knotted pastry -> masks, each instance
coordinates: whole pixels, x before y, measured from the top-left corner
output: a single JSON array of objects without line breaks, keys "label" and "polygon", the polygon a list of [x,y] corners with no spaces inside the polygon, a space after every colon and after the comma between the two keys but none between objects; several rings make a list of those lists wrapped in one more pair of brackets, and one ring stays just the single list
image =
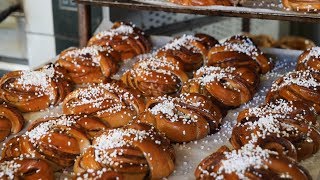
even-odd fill
[{"label": "knotted pastry", "polygon": [[122,174],[119,173],[114,171],[108,170],[105,168],[100,169],[102,170],[92,170],[88,169],[87,171],[82,173],[75,178],[73,179],[80,180],[122,180],[124,179],[122,175]]},{"label": "knotted pastry", "polygon": [[204,137],[217,131],[221,123],[222,118],[222,114],[219,108],[212,103],[208,98],[202,95],[198,94],[180,94],[180,96],[173,98],[168,96],[164,96],[156,98],[151,98],[147,103],[147,107],[145,112],[139,116],[139,121],[149,123],[153,125],[168,138],[173,142],[187,142],[204,138]]},{"label": "knotted pastry", "polygon": [[20,111],[13,107],[9,105],[0,99],[0,141],[2,141],[6,139],[10,134],[16,134],[22,130],[25,120]]},{"label": "knotted pastry", "polygon": [[259,83],[259,77],[256,73],[245,67],[234,68],[234,67],[223,68],[219,67],[212,66],[208,67],[202,67],[194,74],[194,78],[190,80],[186,84],[183,88],[183,92],[192,93],[199,93],[204,95],[210,97],[212,101],[216,103],[220,106],[224,108],[230,108],[237,107],[249,101],[253,96]]},{"label": "knotted pastry", "polygon": [[38,179],[54,180],[54,176],[53,171],[49,164],[46,161],[29,157],[21,157],[11,160],[1,160],[0,163],[0,178],[4,180],[15,179],[33,180]]},{"label": "knotted pastry", "polygon": [[302,53],[298,58],[297,66],[296,69],[299,70],[306,70],[308,69],[313,70],[320,71],[320,47],[314,47],[312,48],[307,50]]},{"label": "knotted pastry", "polygon": [[115,22],[113,26],[110,30],[104,31],[97,34],[90,39],[88,43],[88,46],[96,45],[101,46],[108,46],[112,47],[115,51],[119,53],[122,60],[130,59],[138,55],[148,53],[151,49],[151,44],[149,40],[141,30],[133,25],[120,22]]},{"label": "knotted pastry", "polygon": [[99,84],[77,89],[68,95],[63,103],[63,112],[66,114],[89,114],[99,118],[105,121],[109,126],[114,127],[119,127],[123,126],[127,124],[131,121],[133,117],[144,111],[145,105],[142,99],[140,94],[133,90],[127,87],[123,84],[119,82],[112,82],[114,83]]},{"label": "knotted pastry", "polygon": [[[284,37],[283,37],[274,44],[275,49],[276,48],[288,49],[299,50],[307,50],[313,47],[315,47],[315,43],[309,39],[303,38],[305,37],[293,36],[286,36]],[[319,3],[320,5],[320,0]]]},{"label": "knotted pastry", "polygon": [[227,67],[231,66],[236,67],[240,67],[244,66],[256,70],[256,72],[264,74],[270,71],[273,67],[273,63],[266,57],[262,51],[260,51],[250,38],[242,35],[238,35],[230,38],[220,45],[216,45],[215,47],[211,48],[208,54],[208,59],[207,66],[216,66]]},{"label": "knotted pastry", "polygon": [[277,99],[284,99],[288,101],[302,101],[315,108],[318,113],[320,112],[320,73],[317,71],[313,71],[307,70],[305,71],[298,71],[289,73],[273,82],[271,89],[268,93],[266,97],[266,102],[271,102]]},{"label": "knotted pastry", "polygon": [[45,159],[61,167],[70,167],[74,162],[75,158],[87,148],[91,144],[90,141],[95,135],[99,134],[108,127],[98,119],[93,117],[84,117],[72,115],[70,116],[63,115],[59,117],[51,117],[40,119],[31,124],[28,130],[24,135],[11,139],[6,143],[2,152],[2,158],[12,158],[20,156],[22,154],[31,154],[36,156],[36,157]]},{"label": "knotted pastry", "polygon": [[6,74],[1,78],[0,83],[0,98],[13,105],[21,111],[24,112],[32,112],[42,110],[49,107],[57,105],[62,102],[65,97],[68,93],[72,91],[72,84],[68,78],[68,76],[63,68],[59,67],[60,66],[50,64],[38,70],[34,71],[16,71],[10,72]]},{"label": "knotted pastry", "polygon": [[319,12],[320,10],[320,1],[318,0],[282,0],[282,3],[284,7],[290,10],[298,11],[309,12]]},{"label": "knotted pastry", "polygon": [[173,3],[188,6],[204,6],[219,5],[230,6],[239,4],[242,1],[236,0],[167,0]]},{"label": "knotted pastry", "polygon": [[89,170],[98,170],[102,168],[110,169],[123,175],[124,179],[159,179],[167,177],[173,172],[175,159],[174,150],[168,139],[165,138],[158,133],[153,127],[146,124],[133,124],[120,128],[110,129],[95,139],[91,147],[89,148],[77,158],[74,167],[74,173],[79,174]]},{"label": "knotted pastry", "polygon": [[103,82],[117,72],[118,68],[118,63],[120,60],[120,55],[116,52],[109,46],[92,46],[88,47],[85,47],[81,49],[74,48],[72,49],[68,49],[62,52],[59,56],[57,63],[61,66],[66,69],[72,80],[74,82],[78,84],[87,83],[99,83]]},{"label": "knotted pastry", "polygon": [[318,151],[320,147],[320,133],[315,126],[316,125],[317,117],[316,112],[307,105],[302,102],[287,102],[284,100],[278,100],[274,103],[272,103],[258,107],[247,109],[241,112],[238,117],[238,124],[234,127],[230,141],[234,148],[239,149],[244,145],[248,143],[258,145],[263,148],[269,149],[298,160],[302,160],[305,159]]},{"label": "knotted pastry", "polygon": [[312,179],[307,170],[306,170],[295,161],[285,156],[280,155],[276,152],[265,149],[251,145],[252,144],[248,144],[240,149],[231,151],[227,146],[223,146],[216,152],[205,158],[198,166],[195,171],[195,175],[197,179],[202,179],[206,180],[213,179],[223,179],[227,180],[236,179],[281,179],[304,180],[310,180]]},{"label": "knotted pastry", "polygon": [[217,40],[212,37],[208,35],[202,34],[198,34],[194,35],[184,35],[179,38],[178,38],[167,44],[156,52],[156,56],[161,57],[173,58],[179,61],[182,65],[184,70],[188,72],[195,70],[201,67],[203,64],[206,58],[209,49],[215,45],[220,43]]},{"label": "knotted pastry", "polygon": [[251,34],[244,34],[247,36],[251,39],[256,46],[265,48],[269,48],[273,47],[273,46],[276,42],[276,40],[272,37],[270,35],[264,34],[255,35]]},{"label": "knotted pastry", "polygon": [[126,85],[135,89],[139,91],[146,96],[159,96],[167,94],[175,94],[179,93],[183,84],[188,80],[188,76],[183,70],[182,65],[175,58],[167,57],[169,58],[163,57],[155,57],[150,55],[141,59],[134,65],[132,69],[129,70],[124,73],[121,79]]}]

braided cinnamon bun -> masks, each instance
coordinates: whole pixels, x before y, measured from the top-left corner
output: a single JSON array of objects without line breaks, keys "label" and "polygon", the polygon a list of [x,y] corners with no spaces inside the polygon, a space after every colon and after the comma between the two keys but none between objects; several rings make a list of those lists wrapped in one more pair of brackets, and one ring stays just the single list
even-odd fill
[{"label": "braided cinnamon bun", "polygon": [[181,65],[176,59],[169,57],[168,58],[164,57],[155,57],[150,55],[140,60],[134,65],[132,69],[129,70],[124,73],[121,79],[126,85],[140,91],[143,95],[148,96],[159,96],[167,94],[176,94],[180,92],[182,86],[188,79],[187,74],[183,71],[183,67]]},{"label": "braided cinnamon bun", "polygon": [[13,105],[21,111],[24,112],[32,112],[42,110],[48,108],[49,106],[53,106],[57,105],[62,102],[65,97],[72,89],[72,83],[70,82],[66,73],[62,68],[56,65],[51,64],[44,67],[38,70],[34,71],[16,71],[10,72],[6,74],[1,78],[0,83],[0,98]]},{"label": "braided cinnamon bun", "polygon": [[105,121],[109,126],[114,127],[120,127],[125,125],[129,123],[133,118],[145,110],[145,105],[142,99],[140,94],[133,90],[128,88],[120,82],[112,82],[114,83],[100,84],[94,85],[83,88],[79,88],[68,95],[63,103],[63,112],[66,114],[89,114],[99,118]]},{"label": "braided cinnamon bun", "polygon": [[216,152],[205,158],[199,165],[195,171],[195,175],[197,179],[223,179],[227,180],[236,179],[282,179],[305,180],[310,180],[312,179],[307,170],[305,169],[292,159],[285,156],[280,155],[276,152],[265,149],[251,145],[252,144],[248,144],[240,149],[231,151],[227,146],[223,146]]},{"label": "braided cinnamon bun", "polygon": [[9,105],[0,99],[0,141],[2,141],[6,139],[10,134],[16,134],[21,131],[25,122],[25,120],[20,111],[13,107]]},{"label": "braided cinnamon bun", "polygon": [[258,145],[263,148],[269,149],[298,160],[303,160],[315,153],[320,149],[320,133],[314,125],[316,125],[317,117],[315,111],[302,102],[287,102],[284,100],[278,100],[274,103],[270,103],[264,106],[247,109],[241,112],[238,117],[238,124],[234,127],[230,141],[233,146],[237,149],[248,143]]},{"label": "braided cinnamon bun", "polygon": [[103,82],[117,72],[118,68],[118,64],[117,64],[120,60],[120,55],[108,46],[91,46],[89,47],[85,47],[81,49],[74,48],[72,49],[68,49],[62,52],[59,56],[57,63],[61,66],[66,69],[72,81],[78,84],[87,83],[99,83]]},{"label": "braided cinnamon bun", "polygon": [[232,67],[224,68],[212,66],[208,67],[202,67],[194,74],[194,78],[188,81],[183,88],[182,92],[193,93],[199,93],[209,97],[216,103],[225,108],[230,108],[237,107],[249,101],[253,96],[259,83],[259,76],[254,72],[247,68],[243,67],[236,68]]},{"label": "braided cinnamon bun", "polygon": [[183,35],[182,37],[178,38],[167,44],[156,52],[156,56],[161,57],[167,57],[167,58],[171,57],[179,61],[182,65],[184,70],[188,72],[195,70],[201,67],[203,64],[206,58],[209,49],[215,45],[220,43],[217,40],[210,36],[205,34],[197,34],[195,35]]},{"label": "braided cinnamon bun", "polygon": [[227,67],[231,66],[236,67],[240,67],[244,66],[256,70],[256,72],[264,74],[272,70],[273,64],[264,54],[262,51],[260,51],[250,38],[242,35],[238,35],[230,38],[220,45],[216,45],[215,47],[211,48],[208,54],[208,60],[207,65],[212,66],[210,65],[216,66]]},{"label": "braided cinnamon bun", "polygon": [[307,70],[307,69],[320,71],[320,47],[314,47],[312,48],[307,50],[302,53],[298,58],[297,66],[296,69],[299,70]]},{"label": "braided cinnamon bun", "polygon": [[119,52],[121,60],[125,60],[130,59],[138,55],[148,53],[151,49],[151,43],[145,35],[143,31],[131,24],[126,24],[122,22],[115,22],[113,26],[110,30],[104,31],[97,34],[90,39],[88,43],[88,46],[96,45],[101,46],[109,46],[113,48],[115,52]]},{"label": "braided cinnamon bun", "polygon": [[72,115],[67,116],[63,115],[59,117],[51,117],[40,119],[33,123],[25,134],[21,136],[9,141],[6,143],[2,152],[2,158],[10,158],[19,156],[22,154],[33,154],[39,158],[43,158],[61,167],[67,167],[72,165],[76,157],[81,153],[90,145],[90,139],[104,131],[107,127],[99,119],[92,117],[84,117]]},{"label": "braided cinnamon bun", "polygon": [[284,36],[274,44],[275,49],[276,48],[288,49],[299,50],[306,50],[316,46],[314,42],[309,39],[303,38],[305,37],[293,36]]},{"label": "braided cinnamon bun", "polygon": [[166,139],[157,132],[153,127],[146,124],[133,124],[120,128],[108,130],[100,136],[95,139],[92,146],[83,153],[77,159],[74,166],[74,173],[79,174],[89,170],[98,170],[102,168],[110,169],[123,175],[124,179],[142,179],[146,178],[153,179],[160,179],[168,176],[173,172],[175,159],[174,150],[168,139]]},{"label": "braided cinnamon bun", "polygon": [[298,71],[289,73],[273,82],[271,89],[268,93],[266,97],[266,102],[271,102],[277,99],[284,99],[288,101],[302,101],[315,108],[318,114],[320,111],[320,73],[317,71],[313,71],[307,70],[305,71]]},{"label": "braided cinnamon bun", "polygon": [[22,179],[29,180],[40,179],[53,180],[54,176],[53,171],[49,164],[45,161],[44,160],[25,157],[19,157],[21,158],[16,158],[12,160],[1,160],[0,163],[0,178],[4,180],[11,179]]},{"label": "braided cinnamon bun", "polygon": [[320,10],[320,1],[318,0],[282,0],[282,3],[284,7],[290,10],[298,11],[309,12],[319,12]]},{"label": "braided cinnamon bun", "polygon": [[153,125],[168,138],[173,142],[187,142],[204,138],[204,137],[217,131],[221,123],[222,118],[222,114],[219,108],[212,103],[208,98],[202,95],[198,94],[180,94],[180,97],[173,98],[168,96],[164,96],[156,98],[152,98],[147,102],[146,111],[142,114],[138,118],[140,122],[149,123]]},{"label": "braided cinnamon bun", "polygon": [[124,179],[122,175],[120,173],[113,171],[105,169],[107,168],[103,168],[100,170],[92,170],[88,169],[87,171],[82,173],[75,178],[73,179],[80,180],[122,180]]}]

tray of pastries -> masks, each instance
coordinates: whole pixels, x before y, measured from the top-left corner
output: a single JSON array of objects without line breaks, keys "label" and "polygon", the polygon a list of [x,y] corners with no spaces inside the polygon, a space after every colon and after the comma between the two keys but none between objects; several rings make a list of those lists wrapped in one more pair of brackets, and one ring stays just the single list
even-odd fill
[{"label": "tray of pastries", "polygon": [[259,48],[252,39],[244,35],[236,35],[221,42],[206,34],[185,35],[177,37],[148,36],[139,28],[131,24],[116,22],[112,28],[94,35],[89,41],[87,46],[82,48],[70,48],[64,51],[49,63],[34,70],[9,72],[0,79],[0,139],[3,143],[1,151],[0,179],[63,179],[217,179],[319,179],[320,137],[318,115],[320,111],[320,47],[311,47],[304,51],[267,48]]}]

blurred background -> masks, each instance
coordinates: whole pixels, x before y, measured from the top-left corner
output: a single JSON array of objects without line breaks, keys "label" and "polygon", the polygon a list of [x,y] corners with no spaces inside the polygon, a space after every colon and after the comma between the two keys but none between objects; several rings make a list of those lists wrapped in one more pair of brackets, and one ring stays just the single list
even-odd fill
[{"label": "blurred background", "polygon": [[[0,0],[0,75],[7,71],[33,68],[45,63],[49,60],[53,58],[63,50],[71,46],[79,46],[78,29],[78,12],[77,5],[71,0]],[[91,33],[109,28],[114,21],[121,21],[132,22],[146,30],[149,34],[174,36],[189,33],[201,32],[209,34],[219,39],[223,39],[242,32],[242,27],[243,19],[239,18],[231,18],[211,17],[195,15],[178,14],[161,12],[135,11],[126,9],[91,7],[91,21],[93,29]],[[276,39],[288,35],[296,35],[305,37],[311,39],[318,45],[320,44],[320,25],[314,24],[291,23],[282,21],[262,20],[251,19],[250,33],[255,34],[266,34],[271,36]]]}]

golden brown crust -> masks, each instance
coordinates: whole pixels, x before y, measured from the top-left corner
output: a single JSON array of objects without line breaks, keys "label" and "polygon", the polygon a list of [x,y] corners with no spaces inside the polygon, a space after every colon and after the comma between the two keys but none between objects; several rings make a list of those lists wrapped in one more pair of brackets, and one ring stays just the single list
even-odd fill
[{"label": "golden brown crust", "polygon": [[2,141],[7,138],[10,134],[16,134],[21,131],[24,125],[25,121],[25,120],[20,111],[14,107],[6,103],[0,99],[0,141]]},{"label": "golden brown crust", "polygon": [[96,171],[84,172],[74,178],[76,180],[122,180],[124,179],[122,175],[119,173],[114,171],[108,170],[105,168]]},{"label": "golden brown crust", "polygon": [[151,44],[149,40],[140,29],[131,24],[127,24],[122,22],[115,22],[111,30],[101,32],[91,38],[88,43],[88,46],[96,45],[99,46],[111,46],[114,50],[120,54],[120,59],[125,60],[130,59],[138,55],[148,53],[151,49]]},{"label": "golden brown crust", "polygon": [[188,80],[188,76],[183,70],[182,65],[175,58],[169,57],[168,58],[164,57],[154,57],[150,55],[150,56],[145,57],[140,60],[134,65],[132,69],[124,73],[121,79],[124,84],[135,89],[139,91],[146,96],[159,96],[167,94],[171,95],[179,93],[183,84]]},{"label": "golden brown crust", "polygon": [[71,91],[73,87],[64,69],[56,65],[50,64],[38,70],[34,71],[13,71],[6,74],[1,78],[0,83],[0,97],[7,102],[11,104],[23,112],[32,112],[42,110],[48,108],[49,106],[53,106],[57,105],[62,102],[66,95]]},{"label": "golden brown crust", "polygon": [[320,47],[314,47],[312,48],[307,50],[302,53],[298,58],[297,67],[296,65],[296,70],[314,70],[319,71],[320,69]]},{"label": "golden brown crust", "polygon": [[219,177],[219,178],[228,180],[231,179],[276,179],[289,178],[295,180],[308,180],[312,179],[308,172],[302,167],[297,163],[291,159],[284,156],[278,155],[274,152],[269,151],[258,148],[248,146],[240,150],[235,150],[231,151],[226,146],[222,146],[219,150],[204,159],[199,165],[195,171],[195,175],[197,179],[203,179],[207,180],[212,179]]},{"label": "golden brown crust", "polygon": [[[286,36],[284,37],[283,37],[274,44],[274,47],[277,48],[287,49],[300,50],[305,50],[309,49],[313,47],[315,47],[315,43],[309,39],[301,37],[295,36]],[[319,4],[320,6],[320,1]]]},{"label": "golden brown crust", "polygon": [[229,0],[168,0],[171,2],[182,5],[191,6],[203,6],[218,5],[231,6],[234,4]]},{"label": "golden brown crust", "polygon": [[244,34],[247,36],[252,39],[252,40],[256,46],[265,48],[269,48],[273,47],[276,42],[276,40],[272,37],[270,35],[264,34],[255,35],[251,34]]},{"label": "golden brown crust", "polygon": [[236,68],[232,67],[224,68],[212,66],[200,68],[194,75],[194,78],[188,81],[183,88],[182,92],[193,93],[199,93],[209,97],[223,109],[237,107],[249,101],[253,96],[259,83],[259,76],[248,68],[242,67]]},{"label": "golden brown crust", "polygon": [[284,7],[290,10],[299,11],[305,12],[316,13],[320,11],[320,1],[318,0],[282,0],[282,3]]},{"label": "golden brown crust", "polygon": [[167,177],[173,172],[175,159],[174,154],[174,150],[169,141],[160,135],[153,127],[146,124],[133,124],[124,127],[107,131],[96,139],[91,147],[86,150],[76,161],[74,168],[74,172],[77,174],[85,172],[89,169],[96,170],[103,168],[110,169],[119,173],[122,174],[125,179],[135,178],[142,179],[147,177],[153,179],[157,179]]},{"label": "golden brown crust", "polygon": [[140,115],[136,120],[140,122],[143,122],[151,124],[155,127],[173,142],[187,142],[204,138],[206,136],[217,131],[220,126],[222,118],[222,114],[219,108],[212,103],[208,98],[202,95],[193,93],[194,94],[182,94],[175,98],[173,98],[166,96],[155,98],[150,99],[147,103],[147,107],[145,112]]},{"label": "golden brown crust", "polygon": [[239,113],[238,120],[238,124],[234,127],[230,141],[234,148],[238,149],[248,143],[258,145],[263,148],[269,149],[298,160],[303,160],[315,153],[320,149],[320,133],[315,126],[317,120],[316,112],[307,105],[302,102],[287,102],[283,100],[278,100],[278,101],[256,108],[247,109]]},{"label": "golden brown crust", "polygon": [[42,179],[52,180],[54,179],[54,175],[53,170],[47,162],[43,160],[39,159],[22,157],[12,160],[1,160],[0,163],[1,170],[0,171],[0,178],[5,180],[10,179],[23,179],[27,180]]},{"label": "golden brown crust", "polygon": [[133,117],[138,115],[145,109],[145,105],[141,95],[137,92],[125,86],[122,82],[115,82],[90,86],[84,88],[80,88],[74,91],[68,95],[63,103],[63,112],[66,114],[88,114],[92,115],[101,119],[111,127],[119,127],[123,126],[127,124],[131,121]]},{"label": "golden brown crust", "polygon": [[120,60],[120,55],[110,47],[90,46],[92,47],[86,47],[79,49],[75,48],[66,50],[61,53],[57,62],[59,65],[66,69],[72,80],[74,82],[77,84],[88,83],[99,83],[104,82],[114,74],[118,71],[118,64]]}]

